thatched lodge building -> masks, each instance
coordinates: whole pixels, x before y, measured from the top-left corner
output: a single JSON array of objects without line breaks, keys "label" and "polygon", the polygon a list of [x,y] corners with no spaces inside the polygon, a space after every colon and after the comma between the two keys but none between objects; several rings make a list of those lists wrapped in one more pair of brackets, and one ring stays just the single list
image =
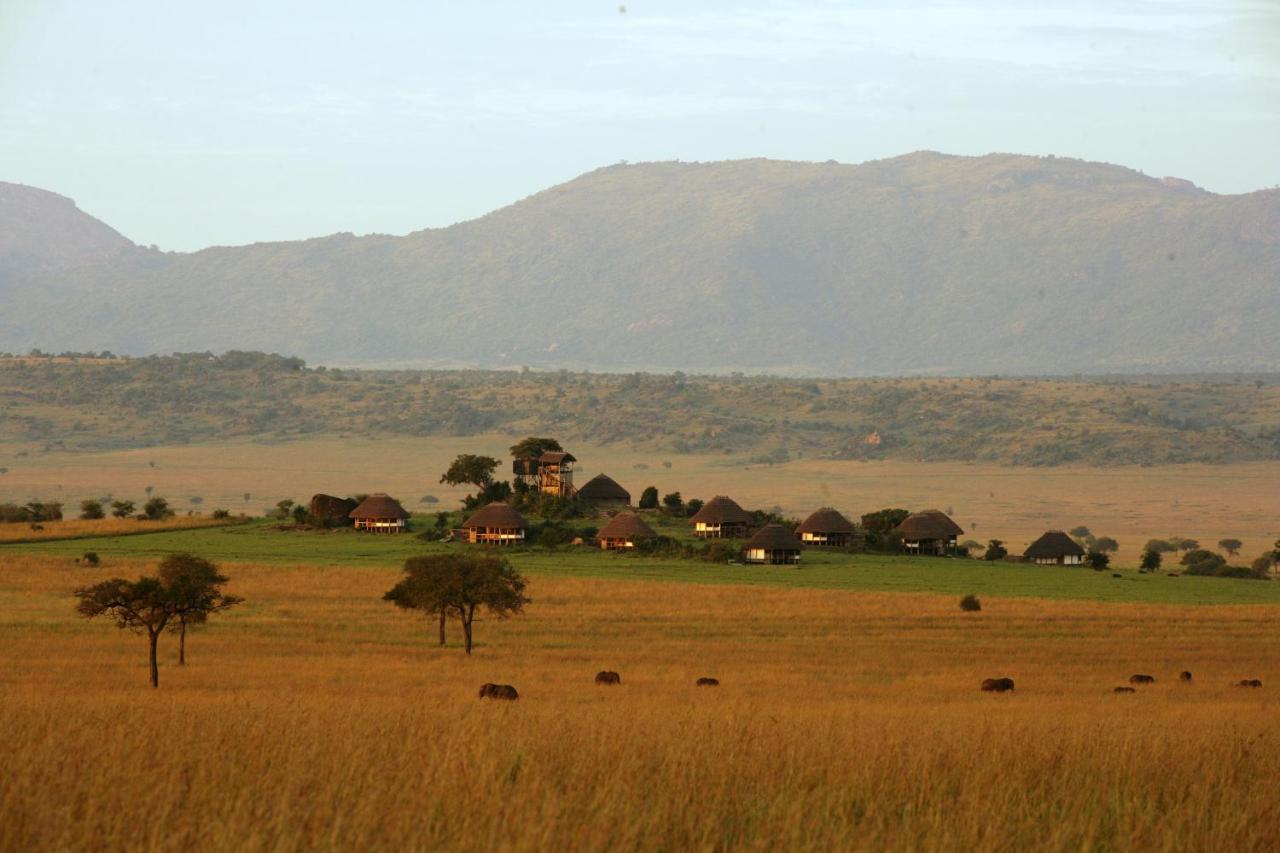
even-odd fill
[{"label": "thatched lodge building", "polygon": [[734,501],[726,496],[716,496],[705,503],[695,515],[689,519],[694,528],[693,535],[702,538],[742,538],[747,537],[753,518]]},{"label": "thatched lodge building", "polygon": [[631,495],[626,489],[606,474],[601,473],[590,480],[578,490],[577,497],[602,512],[613,510],[620,510],[629,508],[631,504]]},{"label": "thatched lodge building", "polygon": [[1085,557],[1085,549],[1064,532],[1057,529],[1046,532],[1028,547],[1024,553],[1024,557],[1028,562],[1044,565],[1082,565]]},{"label": "thatched lodge building", "polygon": [[903,537],[904,550],[909,554],[918,555],[946,556],[955,552],[958,537],[963,534],[963,530],[950,518],[940,510],[930,509],[908,515],[895,530]]},{"label": "thatched lodge building", "polygon": [[815,511],[795,529],[805,547],[846,547],[853,543],[853,539],[857,531],[856,526],[837,510],[829,507],[824,507]]},{"label": "thatched lodge building", "polygon": [[528,525],[523,516],[508,504],[497,502],[493,502],[475,512],[463,523],[460,539],[473,544],[512,545],[523,544],[526,538]]},{"label": "thatched lodge building", "polygon": [[623,550],[634,548],[638,542],[657,538],[657,534],[646,522],[633,512],[620,512],[607,522],[597,533],[597,540],[602,550]]},{"label": "thatched lodge building", "polygon": [[755,533],[743,546],[742,555],[745,562],[760,564],[784,565],[799,564],[801,557],[802,543],[795,533],[782,524],[767,524]]},{"label": "thatched lodge building", "polygon": [[374,493],[365,498],[360,504],[350,511],[349,516],[353,521],[355,529],[369,532],[390,533],[399,533],[405,531],[410,515],[398,501],[384,493]]}]

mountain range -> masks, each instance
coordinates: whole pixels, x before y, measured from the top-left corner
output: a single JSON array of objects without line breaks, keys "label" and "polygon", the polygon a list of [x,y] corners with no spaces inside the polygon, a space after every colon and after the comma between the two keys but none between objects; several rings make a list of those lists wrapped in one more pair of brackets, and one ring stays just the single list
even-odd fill
[{"label": "mountain range", "polygon": [[758,160],[620,165],[598,169],[469,222],[397,236],[337,234],[313,239],[172,253],[139,246],[54,193],[0,182],[0,350],[108,350],[125,354],[238,349],[276,351],[330,364],[767,372],[827,375],[1262,371],[1280,368],[1280,189],[1219,196],[1178,178],[1153,178],[1120,166],[1062,158],[1001,155],[966,157],[922,152],[856,165]]}]

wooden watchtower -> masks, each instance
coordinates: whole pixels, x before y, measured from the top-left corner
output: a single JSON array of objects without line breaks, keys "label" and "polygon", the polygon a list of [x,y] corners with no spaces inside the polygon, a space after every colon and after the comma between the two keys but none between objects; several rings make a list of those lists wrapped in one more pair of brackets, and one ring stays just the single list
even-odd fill
[{"label": "wooden watchtower", "polygon": [[547,451],[536,457],[526,457],[514,460],[513,473],[517,480],[525,484],[531,489],[546,494],[562,497],[572,497],[576,492],[573,482],[574,465],[577,460],[572,454],[561,451]]}]

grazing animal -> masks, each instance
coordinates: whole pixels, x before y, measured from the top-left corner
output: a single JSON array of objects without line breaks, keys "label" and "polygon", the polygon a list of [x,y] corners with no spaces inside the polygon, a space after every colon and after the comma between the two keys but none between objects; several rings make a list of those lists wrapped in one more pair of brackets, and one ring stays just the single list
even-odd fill
[{"label": "grazing animal", "polygon": [[594,680],[595,684],[603,686],[620,685],[621,681],[620,674],[613,671],[602,671],[597,673]]},{"label": "grazing animal", "polygon": [[518,693],[514,687],[510,685],[502,685],[487,683],[481,686],[479,693],[480,698],[498,699],[507,700],[516,700],[519,698]]},{"label": "grazing animal", "polygon": [[1144,674],[1134,674],[1129,679],[1129,684],[1150,684],[1155,682],[1155,678],[1152,676]]},{"label": "grazing animal", "polygon": [[699,677],[696,682],[696,686],[719,686],[720,682],[716,678],[710,677]]},{"label": "grazing animal", "polygon": [[981,685],[981,690],[985,692],[1005,692],[1014,690],[1014,681],[1010,678],[1003,677],[999,678],[990,678],[984,679]]},{"label": "grazing animal", "polygon": [[1136,693],[1135,687],[1125,686],[1118,686],[1113,689],[1113,692],[1117,694]]},{"label": "grazing animal", "polygon": [[1180,681],[1184,683],[1190,683],[1192,680],[1192,673],[1189,671],[1182,671],[1179,677]]},{"label": "grazing animal", "polygon": [[1245,679],[1247,680],[1242,680],[1236,683],[1235,687],[1254,688],[1262,688],[1262,681],[1258,679]]}]

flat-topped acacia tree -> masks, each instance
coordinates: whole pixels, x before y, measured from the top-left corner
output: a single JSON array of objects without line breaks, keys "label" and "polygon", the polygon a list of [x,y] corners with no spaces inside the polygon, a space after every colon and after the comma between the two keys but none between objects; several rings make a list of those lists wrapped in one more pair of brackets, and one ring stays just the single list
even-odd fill
[{"label": "flat-topped acacia tree", "polygon": [[521,612],[530,599],[524,595],[527,581],[501,556],[476,554],[442,554],[409,558],[404,565],[405,577],[384,595],[384,599],[404,609],[416,610],[433,617],[440,616],[442,644],[444,637],[444,621],[447,615],[457,615],[463,626],[465,654],[471,654],[473,645],[473,622],[476,611],[481,608],[502,619]]},{"label": "flat-topped acacia tree", "polygon": [[220,574],[215,564],[208,560],[189,553],[175,553],[167,556],[161,561],[158,573],[172,600],[175,617],[168,628],[179,635],[179,666],[185,665],[185,641],[188,627],[206,623],[210,615],[224,611],[242,602],[242,598],[225,594],[220,587],[230,579]]},{"label": "flat-topped acacia tree", "polygon": [[90,619],[105,615],[114,620],[117,627],[148,635],[150,655],[150,683],[153,688],[158,687],[157,645],[160,634],[175,616],[174,601],[159,578],[143,576],[134,581],[116,578],[76,590],[77,610],[83,617]]}]

